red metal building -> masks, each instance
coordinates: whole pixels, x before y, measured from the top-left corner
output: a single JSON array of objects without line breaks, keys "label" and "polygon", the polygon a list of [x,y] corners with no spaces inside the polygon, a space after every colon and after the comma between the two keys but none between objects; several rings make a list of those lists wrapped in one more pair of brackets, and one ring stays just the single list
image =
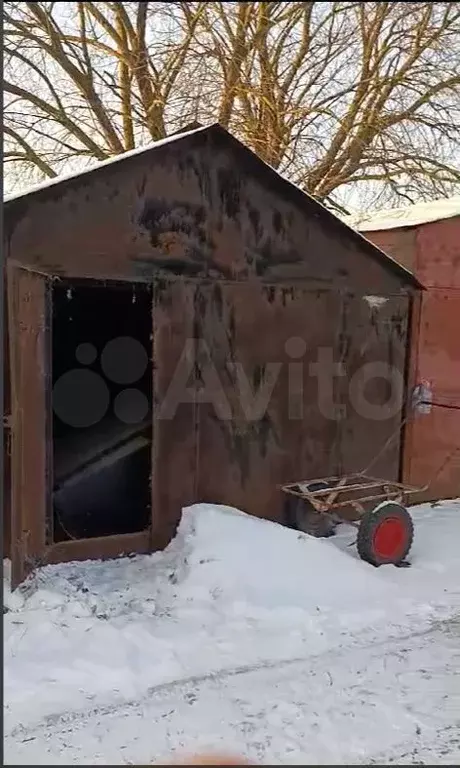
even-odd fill
[{"label": "red metal building", "polygon": [[460,452],[454,453],[460,446],[460,195],[452,198],[385,212],[353,221],[355,227],[369,239],[415,273],[427,290],[420,297],[420,305],[413,319],[414,329],[410,379],[414,385],[423,385],[426,399],[433,401],[428,405],[415,411],[414,417],[406,424],[404,446],[404,481],[423,487],[431,478],[435,478],[423,498],[432,500],[460,496]]}]

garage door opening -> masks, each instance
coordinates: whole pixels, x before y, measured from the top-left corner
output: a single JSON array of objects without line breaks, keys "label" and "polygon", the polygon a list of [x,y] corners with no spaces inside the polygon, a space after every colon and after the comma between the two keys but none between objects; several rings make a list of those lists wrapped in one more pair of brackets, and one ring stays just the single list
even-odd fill
[{"label": "garage door opening", "polygon": [[47,538],[49,543],[141,532],[149,528],[151,515],[152,379],[152,295],[150,286],[135,284],[102,284],[87,280],[73,283],[56,282],[52,289],[52,396],[52,513],[48,522]]}]

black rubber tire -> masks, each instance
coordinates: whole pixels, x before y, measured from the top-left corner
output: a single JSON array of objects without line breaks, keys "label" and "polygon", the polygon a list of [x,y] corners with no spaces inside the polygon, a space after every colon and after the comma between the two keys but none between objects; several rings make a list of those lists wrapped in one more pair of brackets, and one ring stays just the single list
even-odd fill
[{"label": "black rubber tire", "polygon": [[[289,496],[285,502],[285,524],[291,528],[321,538],[327,538],[335,534],[335,524],[330,521],[326,514],[318,513],[308,500],[294,496]],[[305,524],[305,518],[310,515],[314,516],[311,519],[318,523],[315,534],[312,530],[307,530]],[[328,483],[320,482],[309,484],[309,490],[321,490],[329,487]]]},{"label": "black rubber tire", "polygon": [[[302,530],[299,526],[302,512],[305,508],[314,511],[310,502],[297,496],[287,494],[285,499],[284,508],[284,513],[285,525],[295,530]],[[326,489],[328,486],[325,482],[311,483],[311,490]]]},{"label": "black rubber tire", "polygon": [[[389,502],[374,510],[367,511],[362,517],[358,531],[357,542],[357,548],[360,558],[369,563],[377,567],[381,565],[388,564],[400,565],[406,558],[412,546],[414,534],[414,525],[410,514],[404,506],[394,502]],[[384,557],[380,555],[375,551],[374,544],[374,537],[377,529],[384,520],[393,518],[397,518],[403,526],[406,534],[403,548],[399,550],[397,557],[392,556]]]}]

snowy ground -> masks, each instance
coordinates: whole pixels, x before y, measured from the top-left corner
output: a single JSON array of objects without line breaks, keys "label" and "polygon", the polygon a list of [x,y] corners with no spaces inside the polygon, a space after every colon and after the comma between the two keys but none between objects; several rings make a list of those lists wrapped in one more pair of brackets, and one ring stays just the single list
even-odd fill
[{"label": "snowy ground", "polygon": [[417,534],[407,569],[373,568],[356,558],[353,529],[343,526],[332,540],[317,540],[223,507],[198,505],[185,511],[178,535],[165,553],[102,563],[75,563],[41,569],[22,589],[10,594],[6,584],[5,647],[5,764],[145,764],[170,760],[172,754],[207,749],[235,751],[258,763],[295,764],[459,764],[460,758],[460,507],[460,501],[413,509]]}]

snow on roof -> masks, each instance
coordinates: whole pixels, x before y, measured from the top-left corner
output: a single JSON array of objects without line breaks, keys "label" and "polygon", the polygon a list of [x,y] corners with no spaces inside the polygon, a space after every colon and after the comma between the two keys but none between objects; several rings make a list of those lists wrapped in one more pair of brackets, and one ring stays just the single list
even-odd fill
[{"label": "snow on roof", "polygon": [[122,161],[130,157],[142,154],[150,149],[157,148],[170,144],[187,136],[199,133],[207,130],[211,127],[211,123],[189,131],[175,133],[167,137],[136,148],[111,157],[106,160],[91,164],[87,168],[67,174],[61,174],[32,187],[30,187],[18,193],[4,197],[4,203],[12,201],[39,191],[56,185],[62,182],[80,177],[99,169]]},{"label": "snow on roof", "polygon": [[349,216],[343,218],[344,222],[361,232],[386,230],[398,228],[419,226],[423,224],[453,217],[460,216],[460,194],[448,198],[427,202],[423,202],[402,208],[389,209],[366,214],[357,214]]}]

